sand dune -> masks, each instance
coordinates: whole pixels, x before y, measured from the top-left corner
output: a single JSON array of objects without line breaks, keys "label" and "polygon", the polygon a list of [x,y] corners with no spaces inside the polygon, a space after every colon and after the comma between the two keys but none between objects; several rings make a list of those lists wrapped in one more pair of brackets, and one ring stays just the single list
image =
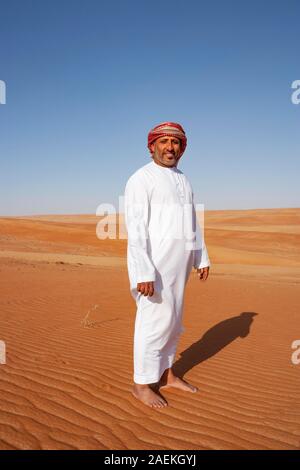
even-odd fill
[{"label": "sand dune", "polygon": [[[207,211],[205,218],[206,241],[212,263],[211,273],[207,282],[202,284],[192,272],[186,291],[184,327],[178,350],[175,371],[199,387],[199,394],[189,394],[169,389],[162,393],[170,405],[164,409],[151,411],[131,396],[132,372],[132,343],[135,307],[129,293],[126,266],[126,240],[99,240],[96,236],[96,225],[101,218],[91,215],[78,215],[22,217],[0,217],[0,339],[6,343],[6,364],[0,364],[0,449],[300,449],[300,366],[292,363],[292,342],[300,337],[299,303],[300,273],[300,209],[266,210],[244,211]],[[122,228],[122,217],[117,228]]]}]

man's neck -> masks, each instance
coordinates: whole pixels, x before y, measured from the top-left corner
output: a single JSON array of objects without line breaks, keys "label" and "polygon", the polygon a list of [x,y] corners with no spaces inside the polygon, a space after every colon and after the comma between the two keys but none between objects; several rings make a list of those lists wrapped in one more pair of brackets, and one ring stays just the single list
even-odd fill
[{"label": "man's neck", "polygon": [[165,168],[177,168],[177,163],[179,162],[176,162],[176,164],[171,166],[165,165],[158,161],[154,159],[153,158],[153,162],[158,165]]}]

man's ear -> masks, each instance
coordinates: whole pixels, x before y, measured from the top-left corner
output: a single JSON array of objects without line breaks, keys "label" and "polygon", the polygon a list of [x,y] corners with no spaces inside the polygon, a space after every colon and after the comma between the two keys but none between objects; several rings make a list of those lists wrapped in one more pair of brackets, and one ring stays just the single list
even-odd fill
[{"label": "man's ear", "polygon": [[154,153],[154,143],[150,144],[150,152],[153,153]]}]

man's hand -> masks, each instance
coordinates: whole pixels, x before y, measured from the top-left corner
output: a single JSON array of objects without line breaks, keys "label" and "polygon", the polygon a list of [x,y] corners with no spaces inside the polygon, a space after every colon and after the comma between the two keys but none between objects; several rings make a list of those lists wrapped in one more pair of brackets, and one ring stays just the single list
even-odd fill
[{"label": "man's hand", "polygon": [[137,285],[137,289],[139,293],[140,291],[142,295],[147,296],[153,296],[154,292],[154,283],[153,281],[151,282],[146,282],[138,283]]},{"label": "man's hand", "polygon": [[208,278],[209,272],[209,267],[204,267],[206,268],[197,269],[197,274],[198,272],[199,279],[204,281]]}]

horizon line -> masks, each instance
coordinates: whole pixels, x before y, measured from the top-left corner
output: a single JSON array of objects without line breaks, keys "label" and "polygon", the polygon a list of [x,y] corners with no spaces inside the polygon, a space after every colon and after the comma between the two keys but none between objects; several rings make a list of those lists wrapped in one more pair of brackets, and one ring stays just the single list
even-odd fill
[{"label": "horizon line", "polygon": [[[124,214],[124,212],[109,212],[103,215],[98,215],[95,213],[85,212],[80,213],[66,213],[62,214],[58,213],[45,213],[39,214],[5,215],[0,215],[0,218],[16,218],[37,217],[58,216],[62,217],[67,216],[88,216],[103,217],[109,215],[115,215]],[[240,209],[204,209],[204,213],[211,212],[232,212],[237,211],[235,212],[241,211],[245,212],[250,211],[268,211],[285,210],[300,209],[300,205],[295,207],[268,207],[262,208]]]}]

